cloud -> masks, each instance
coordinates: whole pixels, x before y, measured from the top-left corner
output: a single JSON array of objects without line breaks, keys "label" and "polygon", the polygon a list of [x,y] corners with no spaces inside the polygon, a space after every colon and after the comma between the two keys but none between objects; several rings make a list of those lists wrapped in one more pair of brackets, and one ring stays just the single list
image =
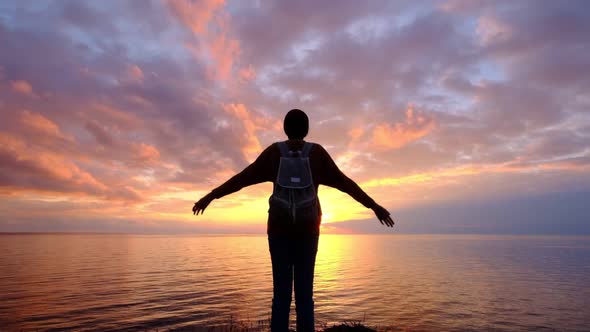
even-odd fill
[{"label": "cloud", "polygon": [[[394,216],[396,232],[403,233],[474,234],[518,234],[527,235],[534,234],[553,235],[557,234],[566,235],[585,235],[590,234],[590,227],[586,221],[588,216],[585,203],[590,197],[589,192],[580,192],[568,193],[553,192],[549,193],[535,193],[531,195],[504,197],[495,201],[472,199],[447,202],[432,202],[423,206],[399,209]],[[345,222],[329,224],[331,233],[382,233],[382,227],[379,223],[373,220],[350,220]],[[518,216],[519,223],[514,223],[514,216]],[[564,219],[564,215],[571,216]]]},{"label": "cloud", "polygon": [[33,89],[30,83],[24,80],[15,80],[17,81],[12,81],[10,82],[12,90],[18,93],[20,93],[26,95],[32,95],[33,93]]},{"label": "cloud", "polygon": [[247,67],[240,69],[239,73],[239,77],[247,81],[250,81],[256,78],[256,72],[252,65],[247,66]]},{"label": "cloud", "polygon": [[80,169],[77,165],[67,160],[61,155],[37,149],[16,137],[4,134],[0,138],[0,147],[1,160],[0,164],[3,170],[3,176],[0,185],[4,190],[15,191],[26,189],[61,192],[88,192],[92,194],[101,195],[108,191],[108,187],[96,179],[89,173]]},{"label": "cloud", "polygon": [[256,135],[257,127],[253,118],[250,112],[246,108],[243,104],[230,104],[224,106],[224,110],[228,113],[240,120],[242,127],[243,125],[244,131],[243,129],[245,143],[243,149],[243,154],[248,160],[253,161],[256,157],[262,150],[260,143]]},{"label": "cloud", "polygon": [[128,73],[131,78],[136,80],[138,81],[142,81],[144,78],[144,74],[140,67],[136,65],[131,65],[128,70]]},{"label": "cloud", "polygon": [[[20,120],[25,127],[27,127],[37,134],[48,137],[55,138],[63,140],[72,140],[72,137],[65,135],[55,123],[47,118],[41,114],[26,110],[21,112]],[[41,136],[40,139],[44,139]]]},{"label": "cloud", "polygon": [[[0,20],[0,136],[4,142],[0,150],[0,194],[24,209],[51,197],[72,203],[57,213],[76,215],[76,204],[101,206],[94,213],[107,221],[109,215],[125,215],[126,220],[141,220],[150,217],[184,220],[184,206],[248,165],[265,146],[284,138],[282,120],[287,110],[300,107],[311,117],[309,140],[322,144],[346,173],[367,186],[368,193],[390,208],[476,196],[488,199],[516,192],[573,191],[586,184],[590,153],[588,147],[590,63],[586,54],[590,18],[587,1],[517,1],[373,2],[341,1],[337,5],[313,1],[234,2],[173,0],[165,2],[62,2],[48,10],[25,3],[17,9],[7,9]],[[222,206],[226,213],[241,211],[238,198],[264,203],[267,188],[256,187]],[[101,221],[87,219],[88,226]],[[211,223],[223,222],[212,217]]]},{"label": "cloud", "polygon": [[203,34],[207,33],[209,29],[208,25],[213,19],[217,11],[221,9],[225,4],[225,0],[202,0],[198,1],[182,0],[169,0],[168,5],[174,14],[184,25],[188,27],[196,34]]},{"label": "cloud", "polygon": [[252,163],[263,149],[259,137],[264,137],[270,135],[274,139],[270,142],[274,142],[279,134],[282,130],[282,122],[272,117],[267,116],[256,111],[249,109],[243,104],[223,104],[223,110],[231,117],[229,122],[223,125],[241,134],[239,146],[245,159]]},{"label": "cloud", "polygon": [[86,122],[85,127],[94,137],[96,140],[96,142],[104,146],[114,146],[115,143],[113,138],[109,134],[98,122],[94,121],[89,121],[91,122]]},{"label": "cloud", "polygon": [[224,11],[225,1],[221,0],[206,0],[200,1],[178,0],[169,0],[168,5],[173,14],[184,26],[190,30],[197,39],[195,42],[188,42],[187,46],[198,59],[210,64],[208,67],[210,72],[211,77],[227,81],[232,73],[236,59],[240,51],[240,44],[238,40],[231,37],[230,16]]},{"label": "cloud", "polygon": [[160,158],[160,153],[157,148],[151,145],[143,143],[138,143],[133,145],[135,152],[134,158],[138,161],[143,162],[151,162],[156,161]]},{"label": "cloud", "polygon": [[480,38],[480,41],[483,46],[487,46],[491,44],[498,43],[510,38],[511,30],[509,26],[491,16],[483,16],[478,19],[478,24],[476,32]]},{"label": "cloud", "polygon": [[394,125],[384,124],[377,125],[373,130],[372,139],[375,146],[379,148],[392,149],[398,148],[424,137],[435,127],[435,123],[432,118],[428,118],[421,114],[415,112],[413,108],[409,107],[405,112],[406,118],[404,123],[395,123]]}]

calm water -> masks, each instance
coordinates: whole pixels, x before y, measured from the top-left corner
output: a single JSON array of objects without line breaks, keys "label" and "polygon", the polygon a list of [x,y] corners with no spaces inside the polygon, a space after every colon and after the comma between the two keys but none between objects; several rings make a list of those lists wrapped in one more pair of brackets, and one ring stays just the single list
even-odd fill
[{"label": "calm water", "polygon": [[[364,235],[322,235],[316,265],[315,300],[318,325],[361,319],[368,325],[415,331],[466,330],[552,330],[577,331],[590,330],[590,237],[547,237]],[[48,235],[0,235],[0,330],[64,330],[87,331],[201,328],[228,324],[231,320],[255,322],[268,319],[272,294],[271,271],[266,236],[152,236],[130,235]]]}]

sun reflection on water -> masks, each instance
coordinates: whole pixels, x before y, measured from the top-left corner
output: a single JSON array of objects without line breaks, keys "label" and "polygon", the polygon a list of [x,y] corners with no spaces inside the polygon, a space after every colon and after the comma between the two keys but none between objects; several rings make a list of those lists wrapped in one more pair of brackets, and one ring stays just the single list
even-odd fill
[{"label": "sun reflection on water", "polygon": [[[410,330],[495,330],[502,329],[532,331],[540,327],[581,330],[588,326],[588,297],[590,265],[590,239],[521,237],[401,235],[340,235],[324,234],[320,236],[315,275],[316,322],[333,323],[365,319],[368,325],[391,325]],[[203,236],[75,235],[4,235],[0,242],[0,276],[4,276],[0,284],[0,327],[10,330],[47,328],[85,330],[90,326],[101,330],[175,328],[191,326],[211,326],[227,324],[230,318],[255,322],[269,317],[272,294],[272,276],[266,236]]]}]

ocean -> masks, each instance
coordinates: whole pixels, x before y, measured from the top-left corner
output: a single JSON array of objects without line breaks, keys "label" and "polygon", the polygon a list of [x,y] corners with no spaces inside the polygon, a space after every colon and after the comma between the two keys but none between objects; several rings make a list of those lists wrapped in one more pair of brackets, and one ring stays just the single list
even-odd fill
[{"label": "ocean", "polygon": [[[380,330],[423,331],[590,331],[590,237],[441,235],[320,235],[315,277],[316,322],[318,329],[337,323],[358,321]],[[0,331],[131,331],[204,330],[235,323],[257,326],[269,320],[272,294],[272,274],[266,236],[189,235],[33,234],[0,234]],[[291,317],[294,324],[294,306]]]}]

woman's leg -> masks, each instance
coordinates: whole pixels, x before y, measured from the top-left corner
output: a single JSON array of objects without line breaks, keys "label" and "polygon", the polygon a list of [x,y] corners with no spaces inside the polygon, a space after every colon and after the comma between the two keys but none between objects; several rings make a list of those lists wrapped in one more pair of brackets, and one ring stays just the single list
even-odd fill
[{"label": "woman's leg", "polygon": [[294,273],[295,295],[297,319],[297,332],[313,332],[315,329],[313,291],[314,270],[318,244],[318,235],[314,236],[306,236],[297,240],[295,245],[296,247],[294,258]]},{"label": "woman's leg", "polygon": [[290,240],[286,237],[273,237],[269,236],[269,248],[271,256],[273,279],[273,295],[271,321],[271,332],[287,332],[289,323],[289,313],[290,309],[293,279],[293,265],[291,255]]}]

